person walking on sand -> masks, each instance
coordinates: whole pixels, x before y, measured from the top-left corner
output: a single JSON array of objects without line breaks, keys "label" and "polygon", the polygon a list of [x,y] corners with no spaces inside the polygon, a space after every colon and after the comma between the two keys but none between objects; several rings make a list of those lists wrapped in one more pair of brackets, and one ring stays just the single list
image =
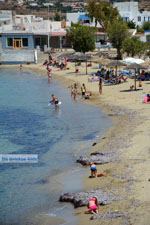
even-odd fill
[{"label": "person walking on sand", "polygon": [[94,214],[96,213],[97,215],[99,210],[99,205],[97,197],[94,196],[94,197],[89,198],[88,205],[87,204],[88,211],[86,212]]},{"label": "person walking on sand", "polygon": [[97,175],[97,170],[96,166],[94,162],[91,162],[90,165],[91,174],[91,178],[94,177],[98,176]]},{"label": "person walking on sand", "polygon": [[103,78],[99,77],[99,93],[102,94],[102,79]]},{"label": "person walking on sand", "polygon": [[81,91],[82,97],[83,99],[85,97],[86,89],[84,82],[81,87]]}]

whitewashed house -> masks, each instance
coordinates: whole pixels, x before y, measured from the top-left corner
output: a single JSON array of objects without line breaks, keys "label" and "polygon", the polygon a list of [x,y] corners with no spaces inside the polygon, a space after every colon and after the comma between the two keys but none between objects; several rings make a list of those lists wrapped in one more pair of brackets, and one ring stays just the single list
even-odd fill
[{"label": "whitewashed house", "polygon": [[[150,11],[147,11],[143,9],[139,9],[139,1],[137,0],[124,1],[118,0],[113,0],[113,6],[117,8],[120,14],[124,21],[133,21],[136,25],[141,26],[142,26],[143,23],[147,21],[150,21]],[[149,3],[150,5],[150,2]]]}]

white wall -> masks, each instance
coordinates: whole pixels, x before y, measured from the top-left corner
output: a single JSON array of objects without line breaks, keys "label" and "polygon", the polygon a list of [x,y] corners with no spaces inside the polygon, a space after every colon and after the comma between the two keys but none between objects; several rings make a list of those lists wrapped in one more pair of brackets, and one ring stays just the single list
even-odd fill
[{"label": "white wall", "polygon": [[[136,24],[137,25],[141,26],[145,21],[150,21],[150,11],[146,11],[140,12],[138,8],[138,2],[134,2],[133,1],[129,2],[117,2],[113,3],[114,7],[118,7],[117,8],[122,18],[123,16],[124,20],[126,18],[128,18],[128,20],[133,20]],[[141,21],[138,20],[141,18]]]},{"label": "white wall", "polygon": [[[71,22],[76,23],[80,22],[78,20],[78,19],[80,15],[84,15],[87,13],[85,12],[77,12],[73,13],[67,13],[66,16],[66,20],[70,26],[71,24]],[[95,26],[95,18],[93,18],[93,22],[90,22],[89,26]],[[97,21],[97,27],[101,27],[99,23]]]},{"label": "white wall", "polygon": [[66,16],[66,20],[71,23],[71,22],[76,23],[78,22],[78,19],[80,15],[85,15],[85,12],[77,12],[73,13],[67,13]]},{"label": "white wall", "polygon": [[6,18],[6,22],[8,20],[12,21],[12,11],[8,10],[0,10],[0,20],[3,20],[3,22]]}]

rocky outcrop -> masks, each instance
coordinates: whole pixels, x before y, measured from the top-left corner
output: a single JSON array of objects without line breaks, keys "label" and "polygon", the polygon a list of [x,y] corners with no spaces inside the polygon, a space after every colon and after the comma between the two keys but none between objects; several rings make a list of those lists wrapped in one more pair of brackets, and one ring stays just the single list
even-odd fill
[{"label": "rocky outcrop", "polygon": [[119,198],[114,195],[115,194],[103,192],[102,190],[98,189],[99,190],[95,190],[88,192],[71,193],[65,193],[60,196],[59,201],[62,202],[69,202],[73,204],[75,208],[85,206],[87,206],[89,198],[93,196],[96,196],[100,205],[104,205],[108,204],[113,201],[118,199]]},{"label": "rocky outcrop", "polygon": [[113,153],[107,153],[97,152],[93,152],[95,153],[91,153],[91,155],[89,157],[85,156],[80,156],[79,159],[78,158],[76,162],[79,163],[80,163],[84,166],[86,166],[90,165],[91,162],[94,162],[96,164],[103,164],[111,162],[115,160],[115,154]]}]

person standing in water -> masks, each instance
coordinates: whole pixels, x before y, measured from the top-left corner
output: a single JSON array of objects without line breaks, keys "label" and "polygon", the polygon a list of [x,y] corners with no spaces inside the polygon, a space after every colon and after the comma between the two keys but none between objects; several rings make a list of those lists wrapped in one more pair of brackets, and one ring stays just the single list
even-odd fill
[{"label": "person standing in water", "polygon": [[57,106],[59,102],[57,97],[53,94],[52,93],[50,103],[55,105],[56,106]]},{"label": "person standing in water", "polygon": [[71,86],[71,96],[75,101],[77,96],[78,91],[77,88],[77,84],[75,82],[74,85]]},{"label": "person standing in water", "polygon": [[84,82],[81,87],[81,91],[82,97],[83,99],[85,97],[86,89]]}]

